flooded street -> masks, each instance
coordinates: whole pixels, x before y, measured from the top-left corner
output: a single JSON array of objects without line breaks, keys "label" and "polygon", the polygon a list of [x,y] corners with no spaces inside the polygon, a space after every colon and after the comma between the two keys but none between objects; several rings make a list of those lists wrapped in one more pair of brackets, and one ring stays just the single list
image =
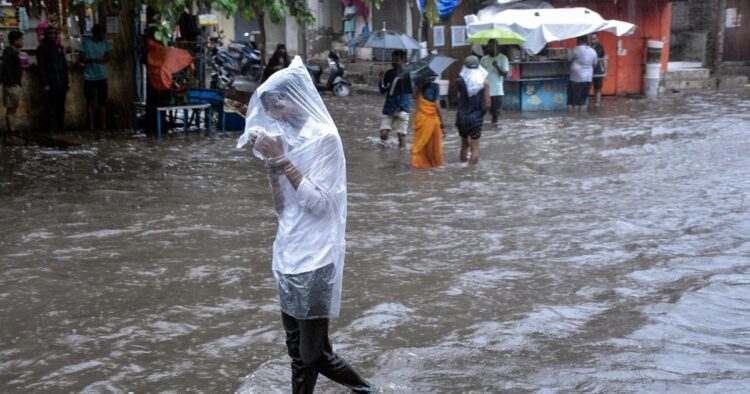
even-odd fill
[{"label": "flooded street", "polygon": [[[409,153],[377,146],[377,126],[383,98],[371,95],[325,99],[341,134],[348,161],[349,213],[341,317],[332,322],[334,348],[386,393],[529,392],[750,392],[750,113],[750,89],[739,91],[674,94],[654,100],[605,99],[601,111],[588,115],[506,113],[502,129],[484,128],[479,165],[471,169],[458,162],[459,140],[452,126],[446,141],[446,168],[422,171],[406,169]],[[98,393],[195,392],[288,393],[291,377],[270,261],[276,222],[264,168],[248,152],[233,149],[238,134],[175,136],[157,142],[122,134],[66,150],[17,146],[0,148],[0,393]],[[347,392],[321,376],[317,393]]]}]

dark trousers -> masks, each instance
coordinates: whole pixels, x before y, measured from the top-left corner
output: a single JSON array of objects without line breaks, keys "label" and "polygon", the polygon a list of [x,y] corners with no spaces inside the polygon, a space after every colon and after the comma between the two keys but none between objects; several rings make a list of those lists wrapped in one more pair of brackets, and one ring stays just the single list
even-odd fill
[{"label": "dark trousers", "polygon": [[319,372],[328,378],[351,389],[354,393],[369,393],[373,391],[366,381],[343,359],[334,353],[328,337],[329,319],[300,320],[282,312],[283,325],[286,332],[286,342],[289,355],[292,359],[292,394],[313,394]]},{"label": "dark trousers", "polygon": [[502,106],[502,102],[503,96],[497,95],[499,96],[491,96],[491,106],[490,110],[492,118],[492,122],[495,123],[497,122],[499,117],[500,117]]},{"label": "dark trousers", "polygon": [[67,87],[63,86],[50,86],[50,90],[47,92],[48,98],[49,126],[53,130],[63,130],[64,126],[65,104],[67,92]]}]

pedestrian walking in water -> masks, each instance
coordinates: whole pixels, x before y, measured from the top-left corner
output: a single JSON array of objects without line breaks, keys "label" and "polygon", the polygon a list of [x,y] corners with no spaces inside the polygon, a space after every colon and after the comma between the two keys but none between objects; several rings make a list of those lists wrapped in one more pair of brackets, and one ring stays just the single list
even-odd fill
[{"label": "pedestrian walking in water", "polygon": [[479,140],[481,136],[484,115],[491,104],[489,83],[487,79],[488,72],[479,65],[479,59],[474,55],[466,57],[460,76],[456,81],[458,94],[458,105],[456,119],[456,124],[461,139],[460,162],[468,161],[471,166],[479,162]]},{"label": "pedestrian walking in water", "polygon": [[411,150],[413,156],[409,167],[416,168],[425,168],[440,167],[444,165],[443,142],[443,123],[441,111],[437,102],[439,98],[439,85],[433,81],[437,78],[434,76],[421,80],[421,85],[416,94],[416,99],[417,103],[414,121],[414,141]]},{"label": "pedestrian walking in water", "polygon": [[[22,78],[22,71],[19,52],[23,45],[23,33],[17,30],[9,32],[9,45],[4,49],[2,57],[2,62],[3,104],[6,110],[5,119],[5,132],[11,134],[15,133],[15,115],[20,101]],[[3,143],[5,143],[7,135],[3,133]]]},{"label": "pedestrian walking in water", "polygon": [[319,373],[357,393],[372,393],[370,385],[343,359],[334,352],[328,336],[329,319],[339,316],[345,251],[345,231],[347,207],[346,168],[342,144],[335,125],[314,86],[306,68],[299,57],[295,57],[289,67],[274,74],[255,91],[250,103],[245,132],[238,142],[238,148],[249,142],[253,147],[253,153],[265,163],[278,219],[278,228],[273,247],[272,267],[277,286],[288,353],[292,360],[292,393],[312,393]]},{"label": "pedestrian walking in water", "polygon": [[586,36],[581,36],[577,38],[577,46],[568,53],[568,59],[571,63],[570,70],[570,79],[568,89],[568,112],[580,112],[582,107],[586,104],[592,79],[594,66],[598,64],[598,60],[596,51],[588,46],[588,41]]},{"label": "pedestrian walking in water", "polygon": [[391,129],[397,133],[400,148],[405,148],[406,144],[406,137],[409,120],[409,115],[411,103],[411,94],[403,92],[400,88],[404,81],[399,82],[399,76],[406,59],[406,52],[399,49],[392,52],[392,68],[385,73],[379,84],[379,89],[382,94],[387,94],[382,113],[380,128],[380,137],[382,142],[386,144]]}]

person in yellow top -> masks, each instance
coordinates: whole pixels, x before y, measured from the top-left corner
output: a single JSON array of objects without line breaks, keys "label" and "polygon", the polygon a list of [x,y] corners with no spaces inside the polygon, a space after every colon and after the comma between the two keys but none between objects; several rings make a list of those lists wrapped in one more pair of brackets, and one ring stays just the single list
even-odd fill
[{"label": "person in yellow top", "polygon": [[411,151],[413,156],[409,168],[426,168],[441,167],[444,165],[443,142],[443,124],[442,115],[438,104],[439,94],[439,86],[434,81],[436,77],[432,76],[421,81],[421,86],[418,90],[416,95],[417,105],[414,121],[414,140]]}]

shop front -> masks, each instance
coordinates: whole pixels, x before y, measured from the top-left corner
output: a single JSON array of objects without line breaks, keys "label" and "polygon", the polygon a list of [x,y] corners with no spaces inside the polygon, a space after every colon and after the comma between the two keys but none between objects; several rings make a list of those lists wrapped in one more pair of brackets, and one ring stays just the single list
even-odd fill
[{"label": "shop front", "polygon": [[[524,43],[506,52],[510,62],[510,72],[504,83],[505,96],[502,105],[506,109],[525,111],[548,111],[563,110],[567,108],[570,64],[567,59],[568,48],[563,46],[564,41],[597,32],[602,32],[616,36],[625,36],[633,34],[636,29],[636,25],[615,20],[606,20],[594,11],[580,7],[575,8],[517,9],[504,10],[497,13],[479,13],[479,18],[468,26],[469,35],[493,28],[513,31],[525,39]],[[603,70],[608,70],[606,57],[600,60]],[[606,74],[598,76],[606,78]]]},{"label": "shop front", "polygon": [[[44,3],[40,2],[20,0],[0,3],[0,29],[2,46],[8,45],[8,35],[13,29],[23,33],[23,46],[20,51],[23,72],[21,93],[17,113],[16,128],[20,131],[25,131],[46,133],[49,128],[48,110],[49,98],[44,88],[37,65],[37,49],[45,29],[50,26],[55,28],[59,33],[56,41],[64,54],[67,65],[69,86],[65,103],[65,129],[82,129],[87,128],[88,113],[83,88],[83,66],[80,60],[81,42],[96,22],[106,27],[106,38],[113,46],[112,60],[107,64],[109,76],[109,116],[108,124],[112,127],[126,127],[129,122],[127,114],[130,100],[126,100],[132,93],[132,55],[126,52],[130,40],[124,32],[125,23],[120,19],[118,10],[102,9],[100,13],[89,7],[75,8],[73,0],[64,0]],[[4,107],[1,114],[4,116]]]}]

